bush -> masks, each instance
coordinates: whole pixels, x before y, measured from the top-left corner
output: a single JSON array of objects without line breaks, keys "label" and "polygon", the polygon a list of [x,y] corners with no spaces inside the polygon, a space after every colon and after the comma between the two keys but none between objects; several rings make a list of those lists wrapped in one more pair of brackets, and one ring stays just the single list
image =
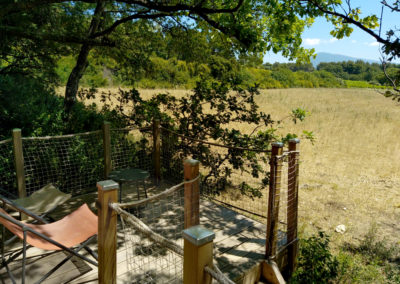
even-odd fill
[{"label": "bush", "polygon": [[22,136],[36,136],[57,135],[95,130],[99,130],[104,120],[109,120],[116,125],[123,124],[123,120],[114,112],[108,110],[98,111],[95,105],[90,106],[86,106],[82,103],[76,103],[73,108],[71,115],[72,119],[70,125],[66,125],[63,119],[64,114],[63,105],[63,97],[57,96],[51,86],[46,86],[38,80],[24,76],[11,76],[0,76],[0,138],[1,140],[11,136],[11,130],[14,128],[22,128]]},{"label": "bush", "polygon": [[291,280],[291,283],[326,283],[336,278],[338,274],[339,261],[333,256],[329,250],[329,237],[321,231],[317,236],[313,236],[307,239],[300,241],[300,253],[298,261],[298,267]]}]

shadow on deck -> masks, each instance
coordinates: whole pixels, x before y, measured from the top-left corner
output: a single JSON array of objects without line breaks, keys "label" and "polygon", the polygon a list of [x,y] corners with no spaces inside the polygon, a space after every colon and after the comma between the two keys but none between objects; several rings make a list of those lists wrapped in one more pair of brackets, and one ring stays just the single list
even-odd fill
[{"label": "shadow on deck", "polygon": [[[214,257],[222,272],[226,274],[230,279],[239,280],[250,269],[259,263],[264,258],[265,250],[266,225],[253,220],[238,213],[207,200],[201,198],[200,205],[200,224],[215,232],[216,236],[214,243]],[[121,232],[123,231],[120,223],[118,229],[117,273],[118,283],[179,283],[182,276],[182,260],[180,256],[175,255],[171,252],[161,253],[148,261],[148,255],[143,255],[144,247],[140,248],[142,254],[137,254],[134,258],[128,253],[134,249],[133,242],[126,242],[127,235]],[[73,257],[44,283],[97,283],[97,267],[93,266]],[[49,253],[33,248],[28,250],[27,283],[34,283],[45,273],[60,260],[66,256],[63,252]],[[175,221],[176,227],[166,230],[171,233],[167,237],[182,245],[181,231],[183,223],[175,220],[183,220],[183,206],[174,208],[168,212],[162,210],[162,200],[153,208],[159,208],[159,216],[152,214],[155,229],[165,228]],[[97,191],[74,198],[51,215],[55,219],[59,219],[84,203],[88,204],[94,212],[96,212],[95,201],[97,197]],[[137,199],[137,192],[134,186],[126,186],[123,191],[123,201]],[[148,182],[148,196],[153,195],[169,187],[171,184],[162,184],[156,187]],[[10,266],[19,283],[21,276],[21,261],[17,259]],[[3,267],[0,271],[0,283],[12,283]],[[141,242],[141,237],[134,233],[130,235],[130,240]],[[7,248],[6,253],[21,246],[20,241]],[[97,251],[97,243],[93,242],[90,246]],[[135,262],[141,262],[136,266]],[[156,273],[156,281],[153,280]],[[143,221],[147,224],[145,217]]]}]

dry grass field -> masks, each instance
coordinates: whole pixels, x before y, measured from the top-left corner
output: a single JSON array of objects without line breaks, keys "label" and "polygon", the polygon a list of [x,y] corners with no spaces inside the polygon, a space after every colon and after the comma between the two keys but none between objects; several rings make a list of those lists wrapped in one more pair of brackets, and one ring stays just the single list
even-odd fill
[{"label": "dry grass field", "polygon": [[[306,233],[321,229],[332,235],[333,243],[338,245],[348,241],[352,242],[363,237],[373,227],[379,237],[386,238],[392,242],[398,242],[400,231],[400,134],[398,130],[400,119],[400,105],[371,90],[359,89],[289,89],[285,90],[264,90],[258,100],[262,110],[278,118],[283,116],[293,108],[301,107],[312,113],[304,122],[296,125],[288,124],[280,131],[299,133],[304,129],[315,132],[316,140],[314,145],[304,140],[301,145],[300,191],[299,196],[300,200],[299,209],[300,223]],[[348,230],[342,235],[333,232],[338,224],[344,224]]]},{"label": "dry grass field", "polygon": [[[373,90],[363,89],[282,89],[280,90],[263,90],[257,100],[262,111],[272,114],[273,119],[285,118],[294,108],[301,107],[311,113],[304,122],[294,124],[289,121],[285,122],[279,130],[283,135],[289,132],[301,135],[302,130],[313,131],[316,139],[314,144],[302,139],[301,146],[299,222],[301,233],[306,236],[319,230],[325,230],[330,236],[335,247],[341,246],[345,242],[355,243],[373,228],[378,238],[384,238],[392,244],[399,244],[400,226],[400,115],[400,105],[384,97]],[[168,92],[177,96],[184,96],[188,91],[182,90],[159,90],[139,90],[146,99],[155,93]],[[344,224],[348,230],[343,234],[335,233],[335,227],[340,224]]]}]

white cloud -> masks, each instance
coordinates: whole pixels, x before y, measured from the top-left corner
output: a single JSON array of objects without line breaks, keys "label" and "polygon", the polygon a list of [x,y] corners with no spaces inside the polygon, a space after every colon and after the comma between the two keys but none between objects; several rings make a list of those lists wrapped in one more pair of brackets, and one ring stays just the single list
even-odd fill
[{"label": "white cloud", "polygon": [[329,40],[330,43],[333,43],[339,40],[336,38],[332,38],[330,39]]},{"label": "white cloud", "polygon": [[321,40],[317,38],[305,38],[304,40],[304,44],[307,45],[312,46],[319,45],[321,42]]},{"label": "white cloud", "polygon": [[379,46],[379,44],[376,40],[375,42],[372,42],[367,45],[371,46]]},{"label": "white cloud", "polygon": [[352,43],[357,43],[357,41],[355,40],[351,40]]}]

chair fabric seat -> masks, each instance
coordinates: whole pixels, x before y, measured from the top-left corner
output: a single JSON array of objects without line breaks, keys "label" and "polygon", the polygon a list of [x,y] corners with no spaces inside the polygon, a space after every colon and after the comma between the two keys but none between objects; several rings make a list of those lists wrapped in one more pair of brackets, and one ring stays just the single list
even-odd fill
[{"label": "chair fabric seat", "polygon": [[49,184],[44,187],[30,195],[30,196],[14,200],[12,201],[16,204],[38,215],[48,212],[52,210],[56,207],[66,202],[71,198],[71,194],[66,194],[57,189],[54,185]]},{"label": "chair fabric seat", "polygon": [[[98,218],[89,208],[86,203],[73,212],[60,220],[52,223],[39,225],[23,223],[28,227],[69,248],[73,247],[83,242],[98,232]],[[27,243],[35,247],[47,250],[61,250],[63,249],[34,234],[34,233],[27,231]],[[23,229],[19,226],[1,217],[0,218],[0,222],[9,230],[23,240]],[[0,208],[0,212],[9,216],[12,218],[7,212]]]}]

